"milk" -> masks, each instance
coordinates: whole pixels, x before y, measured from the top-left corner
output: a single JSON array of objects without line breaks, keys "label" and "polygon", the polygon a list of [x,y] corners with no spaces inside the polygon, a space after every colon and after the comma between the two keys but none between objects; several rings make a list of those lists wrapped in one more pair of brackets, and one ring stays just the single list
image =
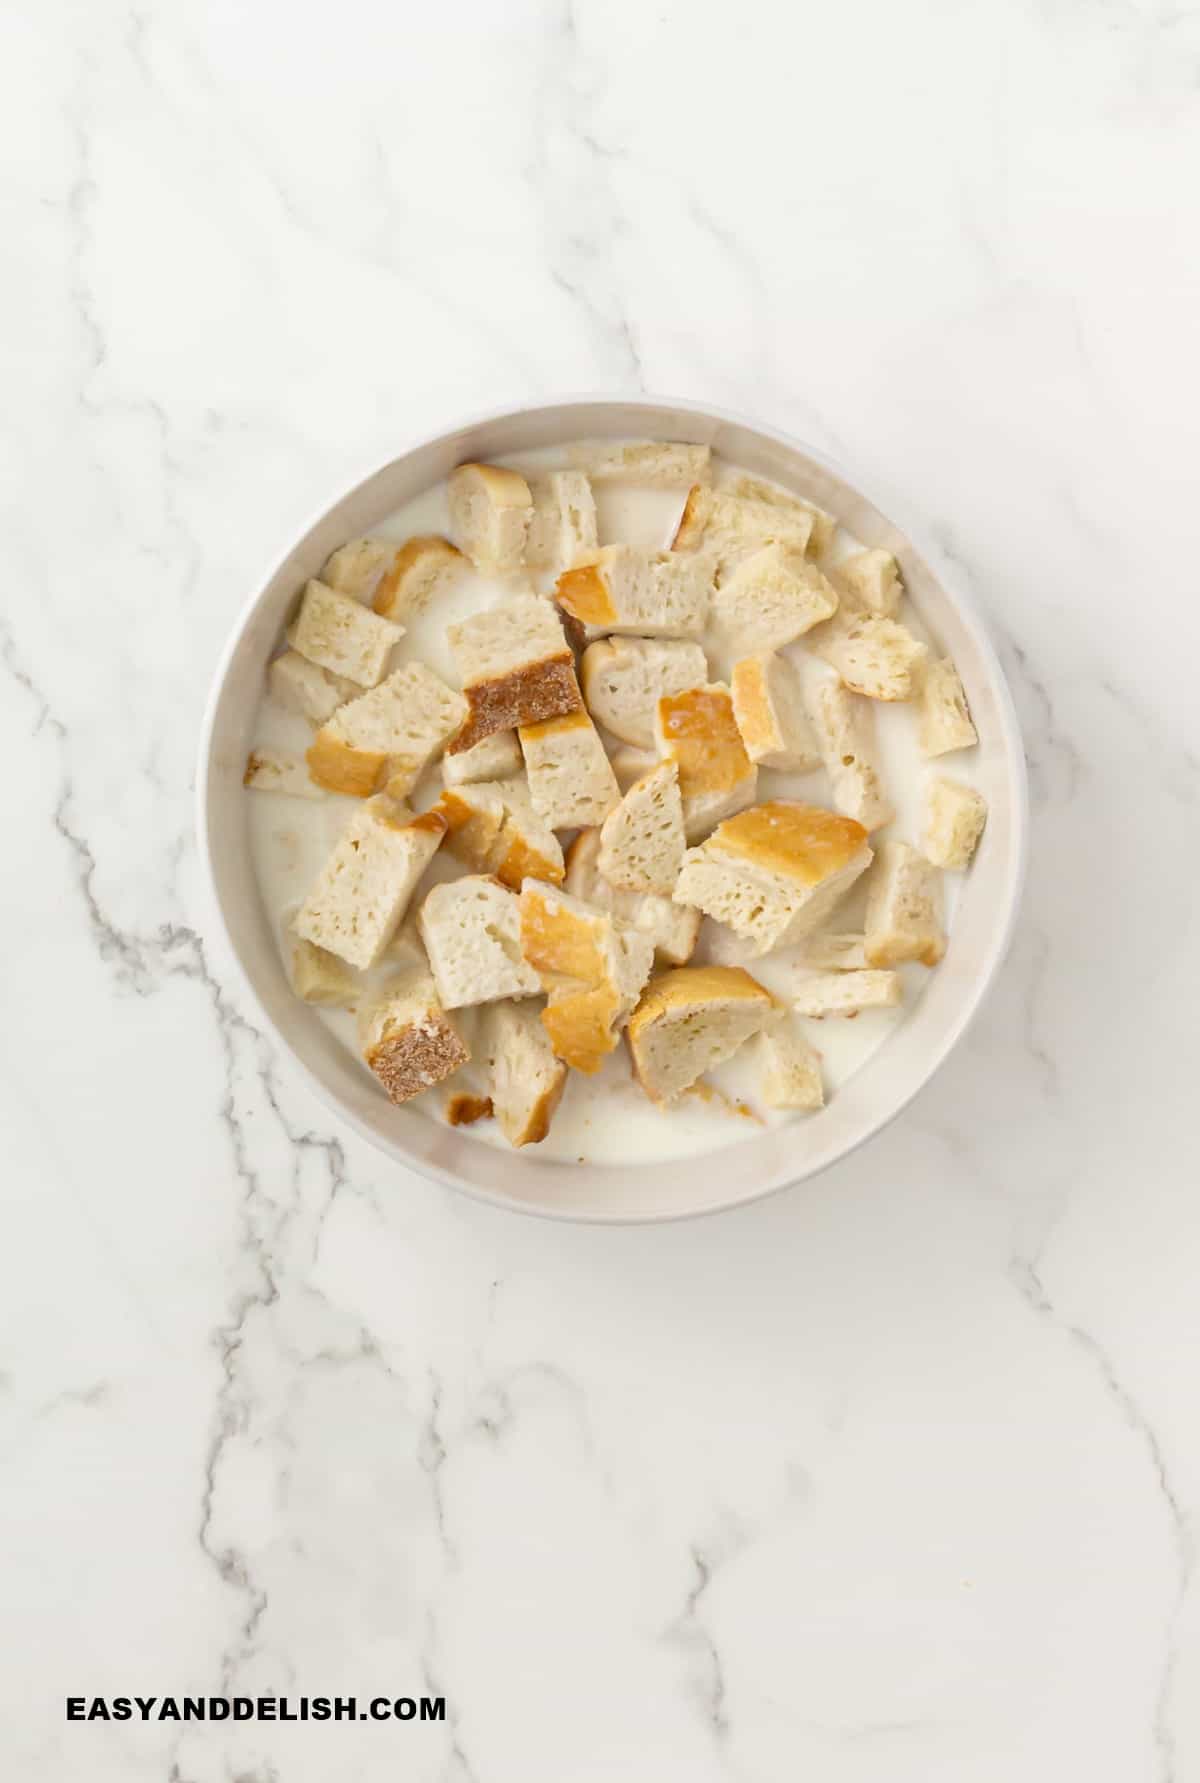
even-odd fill
[{"label": "milk", "polygon": [[[766,1110],[758,1095],[757,1045],[751,1043],[668,1110],[657,1110],[632,1080],[626,1046],[620,1045],[594,1078],[572,1072],[549,1135],[528,1157],[617,1165],[709,1154],[769,1127],[814,1117]],[[289,922],[358,802],[330,794],[318,801],[249,792],[251,850],[261,894],[283,952]],[[827,1099],[869,1058],[913,1008],[929,975],[920,965],[903,966],[904,1006],[803,1024],[820,1054]],[[917,748],[915,708],[875,702],[883,782],[897,817],[880,835],[920,843],[923,778],[940,767],[923,761]],[[512,587],[471,572],[423,613],[410,617],[390,666],[420,660],[450,683],[459,684],[446,639],[447,626],[512,594]],[[623,542],[651,551],[669,545],[684,502],[683,492],[596,483],[595,492],[601,544]],[[416,534],[447,532],[447,497],[444,483],[406,504],[373,530],[374,535],[401,541]],[[257,717],[255,742],[302,755],[313,739],[308,722],[263,698]],[[800,777],[760,769],[757,799],[785,797],[832,805],[829,783],[822,771]],[[803,968],[794,949],[749,964],[754,977],[786,1000]],[[564,466],[566,450],[552,447],[503,460],[529,475]],[[354,1014],[344,1010],[319,1010],[318,1015],[358,1061]],[[804,650],[802,641],[787,652],[800,669],[806,692],[834,672]],[[862,927],[862,885],[845,899],[830,926],[847,931]],[[713,637],[703,640],[712,680],[728,682],[733,657]],[[441,1123],[448,1086],[437,1086],[415,1099],[412,1106]],[[437,766],[414,791],[411,802],[419,810],[436,801],[442,786]],[[464,870],[452,857],[438,853],[420,890]],[[477,1143],[508,1147],[494,1120],[461,1130]],[[950,770],[957,779],[973,783],[975,750],[956,753]],[[898,617],[919,637],[934,643],[907,599]],[[959,875],[943,875],[947,927],[952,923]],[[834,560],[861,547],[839,530]],[[732,480],[737,468],[717,465],[716,482]],[[694,961],[707,958],[707,920]],[[475,1014],[458,1011],[469,1038]],[[373,984],[388,978],[386,966],[367,975]],[[534,585],[548,592],[553,576],[534,577]],[[480,1088],[481,1077],[469,1066],[464,1076]]]}]

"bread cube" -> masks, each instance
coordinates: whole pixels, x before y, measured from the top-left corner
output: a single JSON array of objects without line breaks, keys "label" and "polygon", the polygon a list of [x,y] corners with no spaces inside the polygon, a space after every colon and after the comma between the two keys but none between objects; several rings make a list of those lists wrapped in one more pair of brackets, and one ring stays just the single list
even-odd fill
[{"label": "bread cube", "polygon": [[625,634],[661,638],[697,638],[703,633],[708,617],[712,571],[706,559],[681,557],[670,553],[647,554],[624,544],[613,544],[557,577],[556,594],[559,606],[593,634]]},{"label": "bread cube", "polygon": [[635,1075],[648,1096],[659,1104],[671,1101],[705,1073],[733,1055],[743,1043],[778,1018],[778,1006],[769,992],[743,969],[714,966],[680,968],[657,977],[650,985],[629,1020],[629,1040]]},{"label": "bread cube", "polygon": [[811,640],[812,649],[836,670],[844,685],[865,697],[887,702],[909,700],[929,654],[926,647],[901,625],[890,619],[876,617],[868,613],[845,611]]},{"label": "bread cube", "polygon": [[537,1008],[529,1003],[500,1002],[488,1010],[484,1024],[492,1107],[505,1136],[514,1148],[545,1140],[566,1084],[567,1067],[555,1054]]},{"label": "bread cube", "polygon": [[447,786],[503,780],[521,773],[523,764],[520,748],[515,732],[506,730],[493,733],[471,748],[456,754],[445,754],[442,765],[444,782]]},{"label": "bread cube", "polygon": [[955,665],[948,656],[928,663],[925,668],[921,688],[918,739],[922,753],[929,758],[975,745],[979,739],[969,711],[964,690]]},{"label": "bread cube", "polygon": [[527,876],[561,885],[565,871],[562,848],[550,827],[534,812],[527,788],[521,780],[498,783],[482,783],[446,789],[436,807],[446,819],[449,832],[446,845],[456,857],[479,870],[489,872],[510,888],[518,891]]},{"label": "bread cube", "polygon": [[593,718],[614,736],[643,750],[654,749],[654,720],[659,698],[705,684],[709,672],[703,650],[697,643],[683,640],[615,637],[597,640],[586,647],[581,662],[581,678],[584,700]]},{"label": "bread cube", "polygon": [[269,696],[279,705],[302,716],[315,726],[323,723],[346,701],[355,697],[362,691],[357,684],[341,676],[332,675],[294,650],[288,649],[269,665],[267,676]]},{"label": "bread cube", "polygon": [[895,814],[881,782],[874,711],[870,703],[836,681],[828,679],[815,690],[811,713],[824,767],[831,782],[834,803],[837,809],[872,831],[890,822]]},{"label": "bread cube", "polygon": [[611,913],[652,940],[656,958],[666,965],[687,964],[696,948],[702,918],[700,912],[674,903],[669,896],[618,890],[599,871],[600,830],[591,828],[581,831],[567,852],[565,888],[572,896]]},{"label": "bread cube", "polygon": [[449,1009],[540,993],[540,976],[521,958],[519,910],[516,895],[489,876],[468,876],[431,887],[418,913],[418,925],[442,1006]]},{"label": "bread cube", "polygon": [[770,651],[743,658],[734,665],[731,677],[731,695],[735,719],[749,758],[758,766],[786,772],[805,773],[817,767],[821,759],[815,735],[805,713],[800,675],[788,659]]},{"label": "bread cube", "polygon": [[454,1127],[472,1125],[484,1119],[492,1118],[495,1110],[490,1096],[482,1096],[466,1091],[451,1091],[446,1098],[444,1110],[447,1125]]},{"label": "bread cube", "polygon": [[607,913],[591,907],[552,886],[527,879],[521,894],[521,946],[525,960],[540,973],[551,995],[541,1019],[557,1056],[577,1069],[590,1074],[615,1047],[620,1026],[637,999],[649,975],[653,959],[653,943]]},{"label": "bread cube", "polygon": [[615,888],[641,893],[647,892],[667,897],[672,893],[682,862],[685,846],[682,802],[679,789],[678,770],[674,762],[662,762],[633,786],[605,819],[600,832],[599,871]]},{"label": "bread cube", "polygon": [[849,818],[800,802],[775,800],[725,820],[706,841],[686,853],[674,894],[675,901],[694,907],[731,928],[747,945],[750,959],[793,944],[820,925],[870,863],[873,856],[863,827]]},{"label": "bread cube", "polygon": [[865,951],[870,966],[891,966],[914,959],[931,968],[943,958],[946,942],[942,926],[940,874],[933,864],[906,842],[883,842],[868,885],[865,921]]},{"label": "bread cube", "polygon": [[779,1109],[797,1109],[811,1112],[823,1107],[824,1095],[819,1054],[812,1046],[795,1021],[779,1023],[765,1030],[758,1039],[761,1094],[767,1106]]},{"label": "bread cube", "polygon": [[449,747],[449,754],[461,754],[496,732],[515,729],[582,709],[582,699],[576,678],[574,659],[553,606],[537,595],[519,595],[448,628],[447,637],[458,668],[468,706],[468,717]]},{"label": "bread cube", "polygon": [[904,592],[896,560],[891,553],[881,549],[869,549],[854,554],[839,563],[829,572],[846,608],[864,610],[878,617],[894,617]]},{"label": "bread cube", "polygon": [[799,982],[792,997],[795,1013],[815,1019],[830,1015],[852,1017],[867,1009],[896,1007],[901,1003],[902,989],[899,975],[893,971],[873,970],[853,970],[843,972],[813,973]]},{"label": "bread cube", "polygon": [[767,545],[780,544],[804,555],[814,528],[811,514],[789,509],[774,501],[749,500],[723,489],[699,486],[691,488],[672,542],[672,551],[684,553],[701,552],[713,559],[720,569],[725,571],[741,559]]},{"label": "bread cube", "polygon": [[362,997],[364,981],[337,956],[299,937],[294,937],[290,946],[289,975],[293,992],[304,1001],[320,1006],[352,1006]]},{"label": "bread cube", "polygon": [[813,559],[820,559],[829,551],[836,533],[837,523],[834,517],[812,504],[772,483],[749,476],[739,476],[722,486],[723,492],[750,502],[767,504],[806,517],[811,528],[806,548],[807,555]]},{"label": "bread cube", "polygon": [[533,506],[529,485],[519,472],[493,465],[469,463],[459,466],[448,478],[450,529],[455,543],[483,574],[509,575],[520,568]]},{"label": "bread cube", "polygon": [[312,778],[330,791],[365,798],[385,784],[394,797],[406,796],[460,725],[466,708],[461,697],[421,663],[411,662],[400,667],[380,685],[338,709],[317,734],[307,757]]},{"label": "bread cube", "polygon": [[291,925],[298,936],[332,952],[351,966],[364,969],[377,963],[405,915],[413,891],[445,835],[445,819],[433,811],[414,817],[383,794],[356,809]]},{"label": "bread cube", "polygon": [[518,733],[534,810],[551,829],[572,828],[599,823],[620,800],[619,788],[599,735],[586,711],[581,711],[519,728]]},{"label": "bread cube", "polygon": [[525,543],[525,563],[530,567],[560,572],[571,567],[581,558],[599,549],[595,503],[588,477],[580,470],[553,472],[531,484],[533,511]]},{"label": "bread cube", "polygon": [[571,460],[597,481],[641,483],[646,486],[668,488],[689,488],[694,484],[706,483],[711,475],[711,449],[704,445],[658,442],[577,445],[570,448]]},{"label": "bread cube", "polygon": [[341,676],[364,688],[374,688],[383,679],[393,647],[403,635],[403,628],[369,610],[353,598],[338,593],[314,579],[306,585],[297,616],[287,633],[289,643],[299,654],[330,673]]},{"label": "bread cube", "polygon": [[320,581],[336,592],[361,602],[370,602],[380,581],[393,562],[396,550],[395,542],[379,538],[365,537],[352,540],[333,552],[320,572]]},{"label": "bread cube", "polygon": [[360,1011],[358,1026],[359,1045],[363,1058],[393,1102],[402,1104],[425,1089],[444,1081],[470,1060],[470,1050],[457,1026],[440,1005],[432,978],[420,973],[410,973],[388,987]]},{"label": "bread cube", "polygon": [[807,560],[802,547],[773,543],[757,549],[720,574],[712,600],[712,617],[731,648],[749,654],[775,650],[798,639],[836,612],[839,596],[819,569]]},{"label": "bread cube", "polygon": [[698,841],[719,821],[753,804],[757,785],[757,769],[747,754],[737,725],[729,688],[716,682],[660,698],[655,717],[656,744],[661,758],[677,766],[687,841]]},{"label": "bread cube", "polygon": [[938,777],[930,780],[925,792],[924,854],[933,864],[944,869],[965,869],[970,863],[987,818],[987,802],[976,789],[948,777]]},{"label": "bread cube", "polygon": [[435,535],[422,535],[411,538],[398,548],[393,547],[391,559],[374,589],[372,603],[375,611],[394,621],[421,611],[436,597],[452,588],[467,567],[467,559],[445,538]]},{"label": "bread cube", "polygon": [[261,745],[248,755],[242,783],[249,789],[309,799],[319,799],[322,795],[319,787],[313,783],[304,761],[286,752],[265,745]]}]

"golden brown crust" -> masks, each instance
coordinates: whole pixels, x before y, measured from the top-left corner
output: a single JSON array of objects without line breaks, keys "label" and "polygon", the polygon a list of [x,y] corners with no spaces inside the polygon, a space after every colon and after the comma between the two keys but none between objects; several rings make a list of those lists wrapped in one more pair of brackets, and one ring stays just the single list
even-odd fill
[{"label": "golden brown crust", "polygon": [[431,556],[441,559],[446,568],[456,563],[465,564],[466,559],[456,547],[440,535],[420,535],[409,540],[397,551],[391,565],[384,573],[376,589],[372,602],[375,612],[390,618],[405,579],[416,564],[423,559]]},{"label": "golden brown crust", "polygon": [[494,1112],[491,1098],[460,1091],[449,1094],[445,1107],[445,1119],[450,1126],[460,1126],[473,1124],[482,1119],[490,1118]]},{"label": "golden brown crust", "polygon": [[386,774],[390,758],[387,753],[356,748],[321,729],[306,754],[310,778],[317,784],[332,792],[363,798],[369,796],[378,789]]},{"label": "golden brown crust", "polygon": [[618,1039],[614,1024],[620,1011],[620,1000],[607,984],[556,995],[542,1012],[541,1018],[556,1056],[572,1068],[589,1076],[600,1069],[604,1059],[615,1049]]},{"label": "golden brown crust", "polygon": [[364,1052],[364,1058],[391,1100],[399,1104],[448,1077],[469,1060],[470,1054],[456,1030],[440,1012],[430,1011],[424,1022],[410,1025],[391,1035],[387,1035]]},{"label": "golden brown crust", "polygon": [[602,627],[616,622],[618,616],[602,566],[594,562],[576,566],[560,575],[556,584],[556,596],[559,606],[581,624]]},{"label": "golden brown crust", "polygon": [[463,689],[468,703],[468,717],[447,746],[447,754],[459,754],[496,732],[536,723],[582,709],[583,703],[576,676],[574,658],[568,650],[523,666],[495,679],[476,682]]},{"label": "golden brown crust", "polygon": [[568,905],[543,898],[535,885],[528,885],[522,891],[520,913],[522,955],[535,970],[588,984],[604,978],[607,963],[601,940],[610,932],[611,923],[602,913],[582,916]]},{"label": "golden brown crust", "polygon": [[725,820],[703,846],[711,852],[730,855],[811,886],[819,884],[848,865],[868,841],[868,832],[856,820],[822,808],[795,801],[776,800],[762,803]]},{"label": "golden brown crust", "polygon": [[503,840],[505,845],[504,854],[495,862],[493,871],[501,883],[513,890],[520,891],[525,878],[540,879],[556,885],[562,884],[565,877],[565,868],[562,861],[545,856],[534,846],[528,843],[517,826],[509,824]]},{"label": "golden brown crust", "polygon": [[663,753],[678,765],[680,792],[685,799],[700,794],[728,792],[755,774],[734,716],[731,695],[725,687],[715,684],[661,697],[658,707]]},{"label": "golden brown crust", "polygon": [[767,677],[762,657],[754,656],[735,662],[731,675],[731,692],[737,725],[747,749],[756,748],[762,753],[777,746],[776,730],[767,688]]},{"label": "golden brown crust", "polygon": [[671,546],[672,550],[691,551],[699,544],[705,528],[706,488],[696,483],[689,491]]},{"label": "golden brown crust", "polygon": [[768,991],[743,968],[708,965],[680,967],[652,979],[630,1019],[629,1032],[632,1041],[650,1024],[680,1005],[737,999],[773,1004],[775,1000]]}]

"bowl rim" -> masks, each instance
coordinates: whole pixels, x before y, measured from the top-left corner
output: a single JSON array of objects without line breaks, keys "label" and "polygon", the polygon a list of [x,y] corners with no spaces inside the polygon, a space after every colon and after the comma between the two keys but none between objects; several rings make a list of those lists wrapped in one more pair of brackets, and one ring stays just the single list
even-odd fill
[{"label": "bowl rim", "polygon": [[986,667],[995,699],[1011,786],[1011,843],[1006,904],[968,998],[947,1028],[921,1076],[876,1118],[867,1122],[833,1155],[816,1165],[708,1205],[665,1210],[594,1209],[530,1203],[478,1184],[428,1159],[411,1157],[400,1143],[392,1142],[405,1168],[489,1207],[573,1225],[638,1226],[707,1218],[749,1207],[834,1167],[884,1131],[933,1080],[974,1022],[1012,946],[1027,877],[1029,857],[1029,781],[1022,735],[1007,677],[976,601],[955,582],[948,589],[940,567],[943,557],[889,491],[884,505],[832,455],[754,417],[704,402],[652,392],[616,393],[610,391],[573,393],[471,413],[433,432],[411,434],[382,461],[373,461],[320,506],[252,585],[234,620],[213,671],[199,732],[195,797],[195,820],[205,913],[221,937],[262,1030],[328,1110],[385,1157],[394,1152],[306,1063],[268,1010],[226,921],[218,886],[209,819],[215,726],[223,690],[236,654],[260,604],[296,548],[325,517],[351,499],[362,486],[413,452],[437,445],[455,435],[531,415],[546,415],[580,406],[677,410],[709,422],[745,429],[805,457],[839,479],[895,526],[924,558],[939,565],[938,580]]}]

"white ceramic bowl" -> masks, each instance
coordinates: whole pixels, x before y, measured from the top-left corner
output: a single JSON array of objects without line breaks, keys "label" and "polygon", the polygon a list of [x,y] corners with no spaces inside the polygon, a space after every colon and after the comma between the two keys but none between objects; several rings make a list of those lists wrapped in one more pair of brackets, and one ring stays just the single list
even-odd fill
[{"label": "white ceramic bowl", "polygon": [[[389,1156],[423,1174],[509,1208],[573,1219],[615,1222],[662,1220],[732,1207],[812,1176],[881,1130],[931,1077],[963,1034],[1003,959],[1014,923],[1024,871],[1027,823],[1026,767],[1011,698],[983,625],[963,598],[939,582],[911,540],[826,462],[785,437],[727,414],[672,400],[573,399],[474,421],[412,448],[348,491],[311,526],[248,601],[218,669],[204,724],[198,774],[199,834],[219,921],[270,1032],[294,1057],[319,1095],[344,1120]],[[388,514],[445,476],[457,464],[582,438],[662,438],[704,443],[738,466],[776,481],[834,513],[863,543],[892,550],[922,618],[959,667],[980,739],[979,784],[989,803],[989,822],[956,910],[946,958],[903,1023],[818,1115],[744,1140],[714,1156],[615,1168],[541,1161],[533,1151],[504,1153],[408,1108],[393,1107],[315,1015],[292,995],[256,882],[248,842],[242,774],[267,663],[300,586],[346,538],[370,532]]]}]

